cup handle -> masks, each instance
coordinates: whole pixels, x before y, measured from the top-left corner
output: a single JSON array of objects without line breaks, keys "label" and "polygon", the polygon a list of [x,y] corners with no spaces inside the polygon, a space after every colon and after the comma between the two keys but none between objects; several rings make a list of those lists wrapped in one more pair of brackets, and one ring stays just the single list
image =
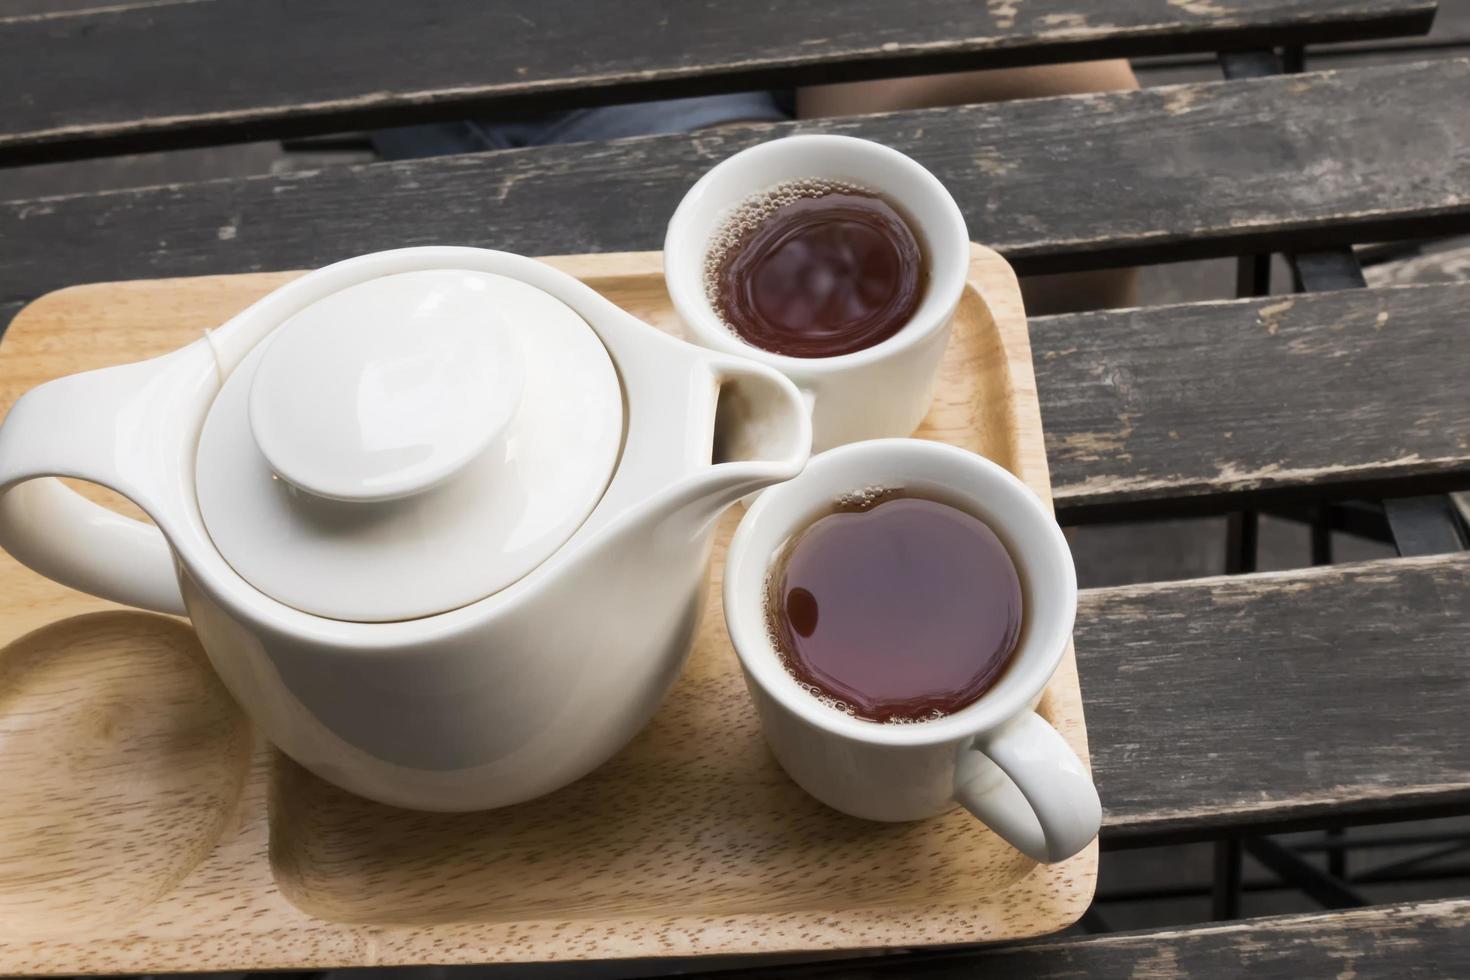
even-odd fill
[{"label": "cup handle", "polygon": [[956,789],[957,800],[972,814],[1023,854],[1040,862],[1055,863],[1080,852],[1097,834],[1101,823],[1101,803],[1088,771],[1054,727],[1033,712],[1028,712],[993,731],[978,737],[966,754],[978,757],[968,766],[962,762]]}]

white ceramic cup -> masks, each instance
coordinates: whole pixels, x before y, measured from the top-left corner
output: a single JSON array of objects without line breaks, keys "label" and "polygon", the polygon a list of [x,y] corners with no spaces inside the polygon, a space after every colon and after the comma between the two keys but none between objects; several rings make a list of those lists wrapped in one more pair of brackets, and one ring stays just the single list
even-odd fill
[{"label": "white ceramic cup", "polygon": [[[951,320],[964,289],[970,258],[969,235],[958,206],[939,180],[917,162],[896,150],[874,142],[837,135],[800,135],[770,141],[734,154],[711,169],[687,192],[668,225],[664,249],[665,276],[672,301],[693,343],[760,361],[783,372],[802,390],[812,409],[813,452],[863,439],[911,435],[929,410],[940,360],[949,337]],[[884,196],[912,224],[927,257],[930,276],[921,303],[908,323],[890,338],[861,351],[825,358],[802,358],[779,355],[748,344],[724,325],[707,297],[703,276],[711,237],[732,210],[753,195],[786,181],[815,178],[849,182]]]},{"label": "white ceramic cup", "polygon": [[[1058,862],[1082,850],[1100,829],[1101,807],[1088,771],[1057,731],[1034,710],[1067,648],[1076,609],[1076,577],[1068,546],[1052,516],[1026,485],[995,463],[953,446],[915,439],[886,439],[847,445],[814,457],[800,476],[763,492],[747,511],[729,547],[724,582],[725,618],[772,751],[787,773],[809,793],[836,809],[867,820],[902,821],[934,816],[959,803],[1025,855],[1042,862]],[[786,672],[769,637],[764,603],[767,575],[787,540],[829,511],[842,494],[873,486],[900,489],[959,507],[985,521],[1003,542],[1020,572],[1024,624],[1014,657],[996,685],[963,710],[932,721],[894,725],[861,720],[820,702]]]}]

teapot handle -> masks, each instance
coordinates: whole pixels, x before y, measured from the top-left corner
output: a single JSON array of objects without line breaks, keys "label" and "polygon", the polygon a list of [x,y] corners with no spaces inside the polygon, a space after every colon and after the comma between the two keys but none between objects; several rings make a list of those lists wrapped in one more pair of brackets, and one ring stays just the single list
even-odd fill
[{"label": "teapot handle", "polygon": [[166,614],[186,615],[170,550],[161,532],[154,526],[120,515],[83,497],[54,478],[45,477],[19,483],[0,495],[0,546],[25,565],[60,584],[116,602]]},{"label": "teapot handle", "polygon": [[177,357],[193,351],[193,346],[163,358],[69,376],[39,386],[16,400],[0,429],[0,545],[21,563],[61,584],[110,600],[166,614],[186,614],[171,549],[159,528],[121,515],[82,497],[53,477],[73,477],[101,484],[137,501],[146,497],[147,474],[171,460],[178,466],[174,443],[185,392],[172,388],[171,367],[190,367]]}]

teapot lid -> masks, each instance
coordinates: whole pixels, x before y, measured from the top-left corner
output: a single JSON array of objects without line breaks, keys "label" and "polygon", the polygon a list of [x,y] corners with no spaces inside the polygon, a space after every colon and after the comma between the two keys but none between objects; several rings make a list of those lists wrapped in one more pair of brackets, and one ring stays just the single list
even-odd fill
[{"label": "teapot lid", "polygon": [[205,420],[195,461],[198,502],[206,528],[224,559],[251,585],[280,602],[317,616],[360,622],[396,621],[438,614],[491,595],[525,576],[559,549],[585,521],[604,494],[617,460],[623,432],[623,393],[609,353],[591,327],[562,301],[524,282],[492,273],[439,269],[399,273],[359,283],[312,303],[280,324],[226,379]]}]

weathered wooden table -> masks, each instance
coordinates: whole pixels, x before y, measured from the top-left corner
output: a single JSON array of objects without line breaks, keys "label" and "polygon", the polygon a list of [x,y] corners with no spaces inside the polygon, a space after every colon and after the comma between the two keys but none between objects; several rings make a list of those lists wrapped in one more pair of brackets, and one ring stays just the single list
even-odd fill
[{"label": "weathered wooden table", "polygon": [[[627,0],[594,19],[577,0],[506,4],[325,0],[298,8],[252,0],[26,5],[0,11],[0,163],[11,164],[441,119],[499,108],[567,106],[954,69],[1191,51],[1220,51],[1225,82],[480,154],[0,203],[0,316],[6,322],[29,298],[77,282],[310,267],[375,248],[454,241],[536,254],[657,248],[668,214],[694,176],[733,151],[794,129],[855,134],[895,145],[933,169],[956,194],[975,238],[1000,250],[1023,275],[1212,256],[1241,256],[1241,295],[1263,293],[1262,254],[1286,253],[1302,294],[1033,319],[1031,337],[1059,518],[1065,524],[1190,513],[1232,514],[1232,576],[1085,591],[1075,636],[1108,849],[1190,840],[1219,840],[1219,907],[1229,915],[1242,846],[1334,911],[1145,934],[1108,935],[864,962],[861,971],[980,975],[1183,974],[1252,968],[1258,974],[1298,977],[1351,966],[1361,975],[1470,973],[1470,899],[1355,909],[1352,882],[1311,867],[1263,833],[1470,811],[1470,560],[1442,492],[1470,487],[1469,284],[1367,289],[1350,246],[1470,230],[1470,59],[1297,74],[1303,44],[1423,32],[1434,12],[1427,0],[1221,0],[767,3],[757,17],[740,4]],[[1395,540],[1399,559],[1253,575],[1254,516],[1263,510]]]}]

